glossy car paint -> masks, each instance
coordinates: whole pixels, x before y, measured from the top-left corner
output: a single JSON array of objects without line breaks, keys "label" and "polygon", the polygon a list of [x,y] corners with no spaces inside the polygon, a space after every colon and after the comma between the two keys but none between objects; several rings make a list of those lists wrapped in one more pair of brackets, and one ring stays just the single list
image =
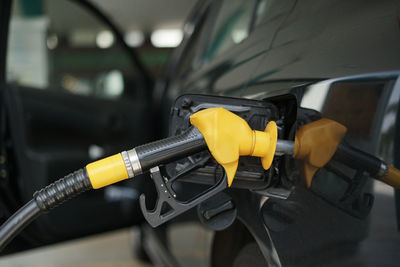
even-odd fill
[{"label": "glossy car paint", "polygon": [[[168,102],[185,93],[197,93],[241,97],[261,100],[284,95],[295,98],[299,107],[310,108],[322,112],[323,116],[339,121],[348,115],[350,118],[344,120],[346,126],[353,130],[363,119],[365,125],[346,138],[349,143],[391,162],[399,146],[394,146],[398,104],[400,90],[396,73],[391,71],[400,69],[400,49],[399,19],[400,1],[373,2],[369,1],[271,1],[267,12],[245,40],[208,62],[201,59],[207,44],[208,33],[212,30],[221,2],[203,2],[198,8],[204,18],[189,19],[188,24],[192,30],[175,56],[165,95]],[[253,236],[268,263],[272,266],[303,265],[308,266],[336,260],[357,250],[357,244],[366,237],[368,230],[368,219],[361,219],[350,215],[306,188],[303,183],[295,183],[289,199],[282,201],[271,199],[256,193],[243,190],[233,190],[231,194],[237,206],[239,219]],[[387,78],[389,83],[372,91],[359,86],[345,89],[354,96],[346,100],[343,94],[328,94],[334,84],[347,79],[331,80],[326,79],[362,74],[375,73],[368,76],[353,77],[357,82],[364,81],[366,85]],[[268,224],[268,213],[271,209],[286,210],[290,215],[283,219],[282,227]],[[339,114],[341,104],[346,107],[348,114]],[[324,110],[329,103],[331,111],[324,115]],[[367,184],[364,189],[367,193],[371,191],[371,186]],[[234,257],[228,253],[217,257]],[[338,106],[336,113],[332,111],[332,106]],[[368,119],[359,115],[369,114]]]}]

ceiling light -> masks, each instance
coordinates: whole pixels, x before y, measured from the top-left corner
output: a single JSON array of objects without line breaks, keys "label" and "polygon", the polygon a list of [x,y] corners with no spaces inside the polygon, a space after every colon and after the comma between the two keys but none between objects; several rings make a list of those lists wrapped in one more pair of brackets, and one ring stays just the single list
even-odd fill
[{"label": "ceiling light", "polygon": [[183,33],[182,30],[178,29],[159,29],[154,31],[153,31],[151,35],[151,42],[153,46],[166,48],[167,47],[177,47],[181,42],[183,37]]},{"label": "ceiling light", "polygon": [[243,41],[248,35],[248,31],[245,29],[236,29],[232,31],[232,35],[231,35],[234,42],[235,43],[237,44]]},{"label": "ceiling light", "polygon": [[100,32],[99,32],[96,37],[96,45],[100,48],[104,48],[102,49],[108,48],[112,46],[114,42],[114,36],[111,31],[105,30]]},{"label": "ceiling light", "polygon": [[95,46],[96,37],[96,33],[90,30],[86,29],[76,29],[78,30],[74,30],[69,34],[68,38],[69,44],[73,47],[81,48],[82,47],[91,47]]},{"label": "ceiling light", "polygon": [[52,34],[47,37],[46,44],[48,48],[48,49],[52,50],[56,48],[58,45],[58,38],[56,34]]},{"label": "ceiling light", "polygon": [[134,31],[127,32],[125,35],[124,39],[127,44],[131,47],[139,47],[143,44],[144,40],[144,33],[138,30],[132,30]]}]

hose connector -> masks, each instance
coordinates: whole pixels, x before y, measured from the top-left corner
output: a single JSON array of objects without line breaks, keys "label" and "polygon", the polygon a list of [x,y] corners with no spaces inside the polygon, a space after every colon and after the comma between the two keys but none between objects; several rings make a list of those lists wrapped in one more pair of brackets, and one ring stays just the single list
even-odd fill
[{"label": "hose connector", "polygon": [[123,158],[120,152],[119,153],[108,157],[91,163],[86,166],[86,168],[90,181],[92,185],[93,189],[98,189],[106,186],[123,180],[129,178],[128,172]]}]

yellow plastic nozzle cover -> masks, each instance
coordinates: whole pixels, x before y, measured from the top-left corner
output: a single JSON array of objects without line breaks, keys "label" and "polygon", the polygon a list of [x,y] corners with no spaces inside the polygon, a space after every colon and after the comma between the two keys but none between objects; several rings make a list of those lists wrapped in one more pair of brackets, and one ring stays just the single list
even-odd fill
[{"label": "yellow plastic nozzle cover", "polygon": [[388,170],[388,174],[383,180],[386,184],[390,185],[395,188],[398,189],[400,189],[400,170],[397,169],[392,166],[389,166]]},{"label": "yellow plastic nozzle cover", "polygon": [[296,133],[295,139],[294,158],[304,160],[304,173],[307,187],[311,187],[312,180],[314,175],[319,168],[321,168],[327,164],[336,152],[338,146],[347,132],[347,128],[341,124],[335,121],[324,118],[319,120],[318,120],[302,126]]},{"label": "yellow plastic nozzle cover", "polygon": [[93,188],[96,189],[101,188],[106,186],[120,181],[129,178],[124,161],[121,154],[117,154],[91,163],[86,166],[86,169]]},{"label": "yellow plastic nozzle cover", "polygon": [[205,139],[209,150],[215,159],[225,170],[228,180],[228,186],[231,186],[238,166],[239,156],[243,156],[247,155],[261,157],[262,164],[264,169],[269,169],[271,165],[275,152],[277,139],[277,127],[274,121],[269,122],[264,132],[252,130],[249,126],[246,121],[233,113],[223,108],[210,108],[197,112],[190,117],[190,121],[202,134]]}]

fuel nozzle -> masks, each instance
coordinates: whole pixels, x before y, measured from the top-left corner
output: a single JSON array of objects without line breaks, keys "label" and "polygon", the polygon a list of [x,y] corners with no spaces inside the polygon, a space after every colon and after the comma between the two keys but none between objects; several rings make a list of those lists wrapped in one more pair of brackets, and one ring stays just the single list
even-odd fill
[{"label": "fuel nozzle", "polygon": [[190,118],[191,123],[200,130],[207,144],[208,149],[216,161],[224,167],[228,180],[228,185],[231,186],[238,166],[239,156],[249,156],[260,157],[263,168],[267,170],[271,166],[275,153],[278,132],[276,123],[273,120],[268,123],[264,131],[252,130],[246,121],[237,115],[223,108],[209,108],[193,114]]},{"label": "fuel nozzle", "polygon": [[303,160],[304,172],[307,186],[310,187],[314,174],[318,169],[323,167],[332,159],[340,162],[354,169],[365,171],[373,178],[383,182],[395,188],[400,188],[400,171],[392,166],[390,166],[385,162],[374,156],[343,142],[342,141],[347,131],[346,127],[335,121],[324,118],[302,126],[296,133],[295,141],[277,140],[276,155],[292,155],[294,158]]},{"label": "fuel nozzle", "polygon": [[264,169],[269,169],[274,158],[277,139],[277,127],[274,121],[269,122],[264,131],[252,130],[245,120],[233,113],[223,108],[208,108],[200,111],[191,115],[190,121],[193,126],[183,134],[152,142],[98,161],[85,166],[93,188],[97,189],[122,180],[133,177],[150,170],[152,168],[161,164],[165,164],[180,158],[208,149],[214,158],[225,170],[227,177],[228,186],[231,186],[238,166],[239,156],[251,156],[260,157]]}]

